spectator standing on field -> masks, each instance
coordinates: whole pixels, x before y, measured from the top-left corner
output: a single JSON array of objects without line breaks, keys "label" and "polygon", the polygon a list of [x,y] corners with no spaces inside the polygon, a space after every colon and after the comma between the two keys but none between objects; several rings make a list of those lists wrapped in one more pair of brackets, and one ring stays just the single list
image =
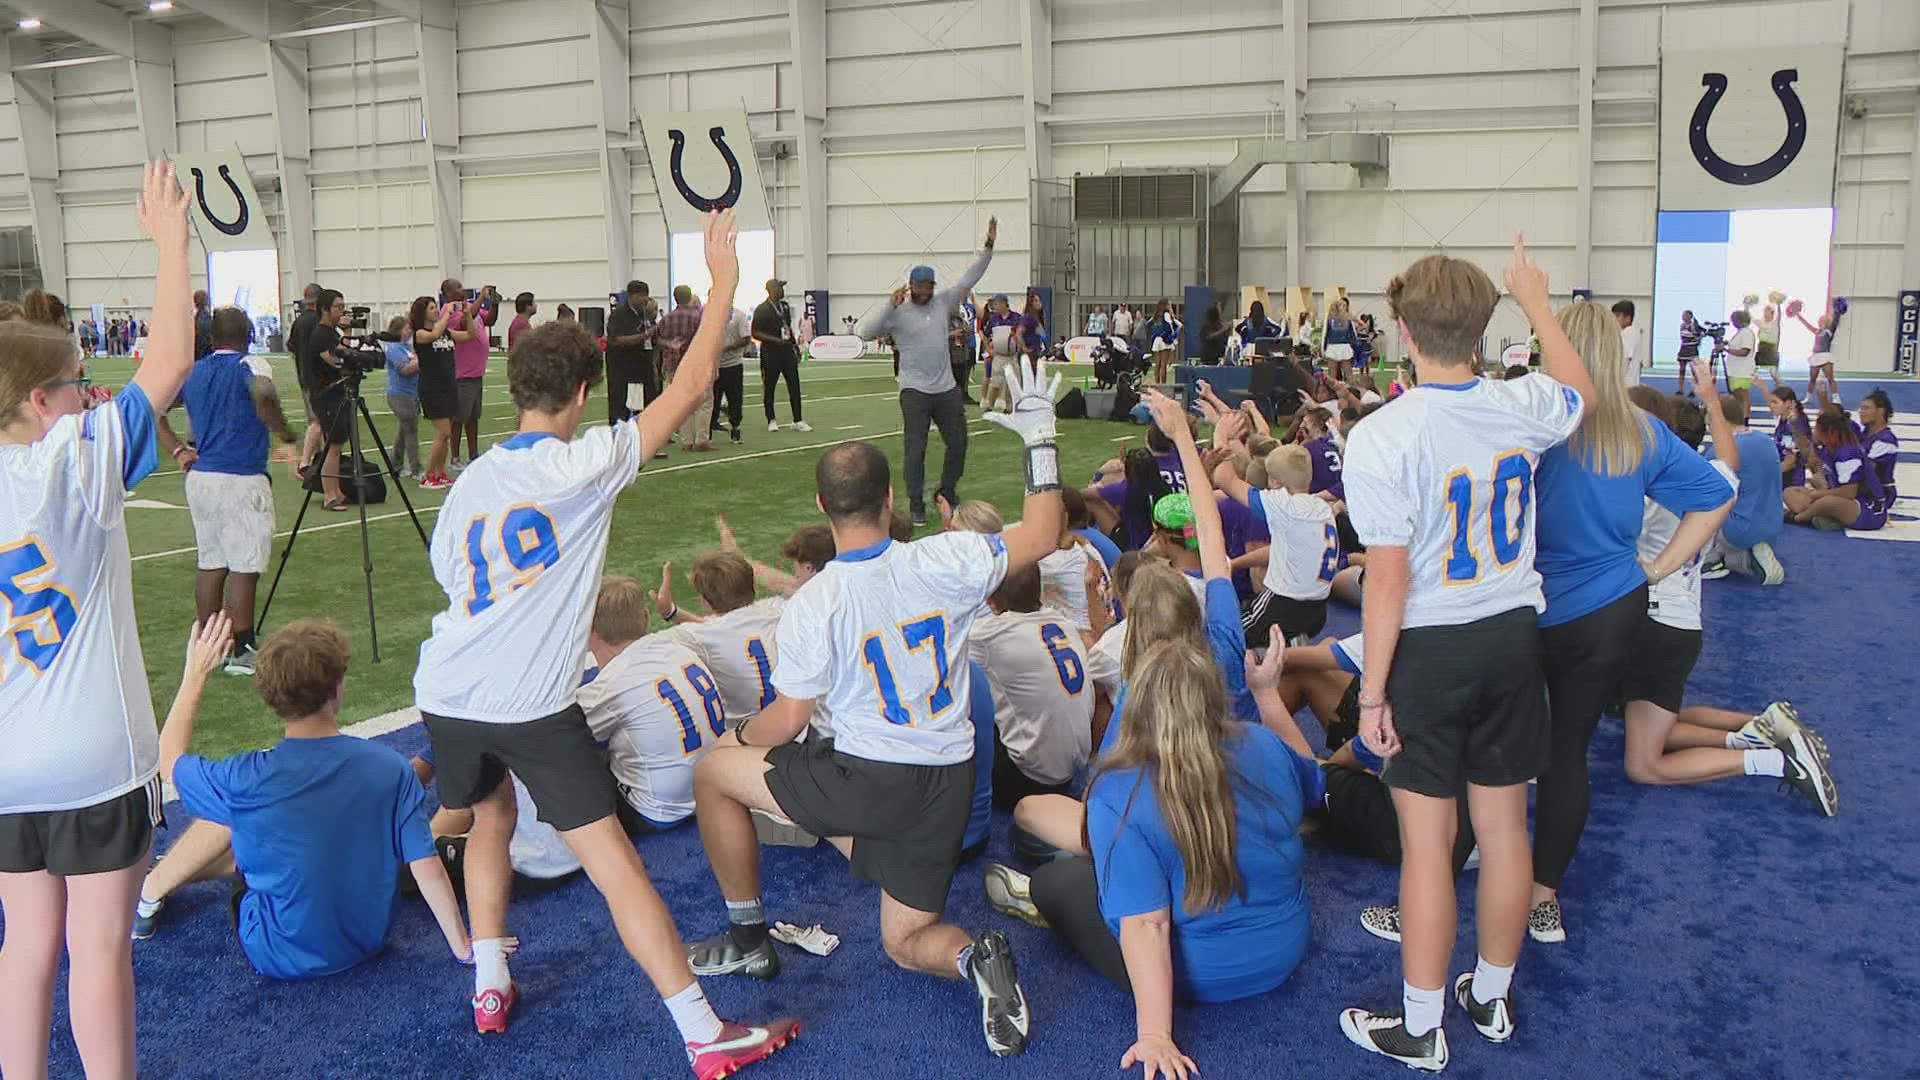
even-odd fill
[{"label": "spectator standing on field", "polygon": [[774,392],[782,377],[786,380],[793,430],[805,433],[812,429],[803,419],[802,396],[799,378],[799,354],[794,332],[791,308],[785,298],[785,280],[774,278],[766,282],[767,299],[756,308],[751,323],[752,337],[760,346],[764,409],[770,433],[779,429],[775,414]]},{"label": "spectator standing on field", "polygon": [[649,402],[659,394],[660,386],[654,366],[654,331],[659,316],[657,304],[651,299],[647,283],[633,279],[626,287],[626,303],[610,311],[606,327],[606,372],[610,425],[629,419],[639,411],[629,405],[630,387],[642,386],[645,400]]},{"label": "spectator standing on field", "polygon": [[752,344],[751,315],[736,307],[729,317],[713,393],[713,406],[709,422],[709,437],[720,429],[723,402],[732,443],[738,445],[743,442],[741,426],[743,416],[744,358]]},{"label": "spectator standing on field", "polygon": [[514,300],[516,314],[509,324],[506,337],[506,347],[510,352],[517,338],[531,327],[531,317],[538,313],[533,292],[523,291],[516,296]]},{"label": "spectator standing on field", "polygon": [[[664,380],[671,383],[686,349],[700,325],[703,307],[696,299],[690,287],[680,284],[673,291],[674,309],[660,320],[656,332],[656,339]],[[681,425],[677,433],[681,446],[691,452],[713,451],[710,427],[712,404],[712,391],[710,386],[703,389],[703,398]]]},{"label": "spectator standing on field", "polygon": [[390,322],[382,345],[386,360],[386,400],[396,425],[392,455],[393,467],[416,481],[422,478],[418,446],[418,424],[421,412],[418,392],[420,363],[408,327],[408,316],[395,316]]},{"label": "spectator standing on field", "polygon": [[[461,282],[450,278],[441,283],[442,304],[454,311],[449,330],[455,343],[454,354],[457,406],[454,418],[455,444],[451,470],[456,473],[479,455],[478,428],[483,409],[483,390],[489,352],[489,322],[491,315],[485,303],[479,298],[467,299]],[[459,436],[463,430],[466,438],[467,456],[463,461],[458,454]]]}]

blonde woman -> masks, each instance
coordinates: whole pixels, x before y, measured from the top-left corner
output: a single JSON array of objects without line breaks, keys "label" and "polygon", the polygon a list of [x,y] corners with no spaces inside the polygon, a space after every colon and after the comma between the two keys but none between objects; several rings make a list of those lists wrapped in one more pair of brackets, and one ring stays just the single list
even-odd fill
[{"label": "blonde woman", "polygon": [[[1575,303],[1559,310],[1556,319],[1592,377],[1594,407],[1567,442],[1542,454],[1537,470],[1537,569],[1542,577],[1546,608],[1539,621],[1550,702],[1552,733],[1549,767],[1538,779],[1529,934],[1539,942],[1565,941],[1565,930],[1556,892],[1579,844],[1590,802],[1586,751],[1603,711],[1631,693],[1630,646],[1648,630],[1648,587],[1689,565],[1726,519],[1735,495],[1730,484],[1667,428],[1628,403],[1619,328],[1599,304]],[[1642,564],[1637,547],[1648,498],[1681,519],[1671,539],[1657,559]]]},{"label": "blonde woman", "polygon": [[1325,359],[1331,367],[1336,381],[1345,382],[1348,376],[1349,364],[1354,360],[1359,339],[1354,324],[1350,318],[1348,300],[1338,299],[1329,306],[1327,318],[1323,329],[1322,350]]},{"label": "blonde woman", "polygon": [[0,685],[0,913],[6,927],[0,974],[9,1002],[0,1012],[0,1075],[46,1077],[54,987],[64,954],[73,1038],[88,1077],[135,1076],[134,988],[130,932],[160,810],[159,741],[135,618],[124,510],[127,492],[155,470],[155,413],[175,400],[192,367],[193,322],[188,288],[186,198],[169,163],[147,164],[137,216],[158,250],[151,335],[132,382],[107,404],[87,411],[81,354],[69,330],[17,319],[0,326],[0,580],[12,581],[16,652]]}]

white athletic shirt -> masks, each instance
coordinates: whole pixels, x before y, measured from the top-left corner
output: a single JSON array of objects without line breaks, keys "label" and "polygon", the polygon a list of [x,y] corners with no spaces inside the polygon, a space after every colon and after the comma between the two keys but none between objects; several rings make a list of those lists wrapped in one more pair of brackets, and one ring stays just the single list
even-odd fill
[{"label": "white athletic shirt", "polygon": [[[1724,363],[1727,377],[1751,379],[1756,371],[1757,359],[1755,351],[1757,347],[1757,334],[1751,325],[1737,331],[1727,343],[1728,349]],[[1747,349],[1746,355],[1735,355],[1733,349]]]},{"label": "white athletic shirt", "polygon": [[1094,695],[1088,685],[1088,654],[1074,626],[1057,612],[1043,610],[1030,613],[1008,612],[991,615],[975,624],[971,632],[971,659],[980,663],[988,676],[995,707],[995,723],[1010,757],[1026,776],[1043,784],[1061,784],[1071,780],[1090,757]]},{"label": "white athletic shirt", "polygon": [[610,427],[595,426],[570,442],[546,435],[519,433],[477,458],[453,486],[440,510],[431,545],[431,564],[450,606],[434,618],[430,637],[423,643],[414,680],[416,702],[423,711],[445,717],[492,723],[521,723],[552,715],[572,705],[605,560],[611,512],[617,494],[634,481],[645,457],[636,425],[627,421]]},{"label": "white athletic shirt", "polygon": [[1623,352],[1625,384],[1631,386],[1641,382],[1641,358],[1639,352],[1641,337],[1640,328],[1636,325],[1629,325],[1621,330]]},{"label": "white athletic shirt", "polygon": [[1272,539],[1264,587],[1276,595],[1303,601],[1325,600],[1329,595],[1331,582],[1338,568],[1339,537],[1332,508],[1327,501],[1311,494],[1293,494],[1283,488],[1249,492],[1249,510],[1265,519]]},{"label": "white athletic shirt", "polygon": [[[1701,631],[1701,557],[1697,555],[1681,569],[1649,587],[1648,614],[1654,621],[1677,629]],[[1644,563],[1656,559],[1672,539],[1679,526],[1680,518],[1648,498],[1644,505],[1642,531],[1638,540],[1638,556]],[[1739,492],[1738,476],[1721,461],[1713,459],[1710,464]]]},{"label": "white athletic shirt", "polygon": [[517,801],[517,816],[509,847],[510,866],[514,872],[528,877],[547,880],[564,876],[581,869],[582,864],[553,826],[538,819],[538,808],[526,787],[514,773],[508,773]]},{"label": "white athletic shirt", "polygon": [[779,693],[794,699],[818,699],[826,704],[837,751],[872,761],[917,765],[948,765],[973,759],[974,735],[969,710],[969,632],[980,604],[1003,580],[1007,567],[1006,548],[998,535],[953,531],[908,543],[888,541],[839,555],[791,597],[778,626],[774,684]]},{"label": "white athletic shirt", "polygon": [[1055,551],[1041,559],[1038,565],[1041,574],[1044,602],[1046,606],[1067,617],[1076,630],[1090,629],[1086,581],[1089,552],[1085,543],[1076,542],[1069,548]]},{"label": "white athletic shirt", "polygon": [[1126,684],[1122,662],[1125,634],[1125,621],[1112,624],[1087,652],[1087,669],[1089,675],[1099,687],[1106,691],[1110,699],[1117,697]]},{"label": "white athletic shirt", "polygon": [[632,643],[605,664],[593,680],[578,688],[578,699],[596,739],[608,742],[614,779],[627,803],[649,820],[663,825],[676,822],[693,813],[693,772],[695,763],[726,729],[726,718],[717,687],[693,650],[671,634],[657,632]]},{"label": "white athletic shirt", "polygon": [[774,699],[772,672],[776,648],[775,633],[787,600],[775,596],[696,623],[678,626],[673,633],[697,654],[718,685],[730,727],[756,715]]},{"label": "white athletic shirt", "polygon": [[30,445],[0,445],[0,593],[7,610],[7,637],[0,649],[0,815],[80,809],[110,800],[145,785],[158,772],[158,735],[133,608],[129,549],[123,520],[125,492],[155,468],[153,411],[140,387],[129,385],[109,403],[58,420],[44,437]]},{"label": "white athletic shirt", "polygon": [[1571,436],[1582,419],[1582,404],[1575,391],[1540,373],[1514,380],[1419,385],[1357,424],[1350,437],[1344,480],[1350,518],[1363,545],[1408,547],[1412,574],[1402,628],[1465,624],[1523,606],[1545,610],[1540,576],[1535,569],[1535,517],[1534,468],[1541,453]]}]

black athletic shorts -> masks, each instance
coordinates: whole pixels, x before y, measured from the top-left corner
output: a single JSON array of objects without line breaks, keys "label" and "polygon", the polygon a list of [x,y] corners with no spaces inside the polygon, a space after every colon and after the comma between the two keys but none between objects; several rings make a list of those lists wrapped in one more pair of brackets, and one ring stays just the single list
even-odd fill
[{"label": "black athletic shorts", "polygon": [[1633,635],[1627,669],[1624,673],[1623,701],[1648,701],[1669,712],[1678,714],[1682,706],[1686,684],[1702,650],[1702,631],[1680,629],[1649,619]]},{"label": "black athletic shorts", "polygon": [[143,786],[92,806],[71,810],[0,815],[0,873],[48,872],[56,876],[79,876],[121,870],[149,858],[154,828],[161,823],[160,781],[157,776]]},{"label": "black athletic shorts", "polygon": [[1350,682],[1337,707],[1335,717],[1325,725],[1326,746],[1329,752],[1335,751],[1358,735],[1359,713],[1359,699],[1362,680],[1356,676]]},{"label": "black athletic shorts", "polygon": [[1341,850],[1392,865],[1399,865],[1402,858],[1398,819],[1389,788],[1377,777],[1359,768],[1327,761],[1321,765],[1326,789],[1326,803],[1320,810],[1321,836]]},{"label": "black athletic shorts", "polygon": [[242,875],[236,874],[228,878],[229,886],[228,910],[231,928],[238,937],[240,930],[240,913],[243,900],[249,891],[249,887]]},{"label": "black athletic shorts", "polygon": [[972,810],[974,762],[931,766],[878,762],[835,751],[832,739],[811,738],[803,743],[788,743],[768,750],[765,780],[782,813],[803,830],[816,836],[853,838],[851,869],[856,876],[875,883],[896,900],[919,911],[937,914],[943,912]]},{"label": "black athletic shorts", "polygon": [[442,806],[465,810],[495,791],[509,770],[520,778],[539,809],[538,819],[563,832],[588,825],[615,813],[619,797],[613,779],[594,740],[582,710],[576,705],[549,716],[521,723],[488,723],[422,714],[435,755],[436,787]]},{"label": "black athletic shorts", "polygon": [[1286,641],[1317,635],[1325,626],[1327,600],[1301,600],[1288,597],[1263,589],[1250,604],[1241,622],[1249,648],[1264,648],[1268,641],[1270,627],[1279,626]]},{"label": "black athletic shorts", "polygon": [[1439,798],[1457,798],[1463,783],[1492,787],[1516,785],[1538,776],[1547,765],[1551,742],[1551,725],[1537,616],[1532,607],[1523,607],[1462,625],[1421,627],[1401,632],[1386,690],[1402,747],[1387,763],[1381,777],[1388,785]]}]

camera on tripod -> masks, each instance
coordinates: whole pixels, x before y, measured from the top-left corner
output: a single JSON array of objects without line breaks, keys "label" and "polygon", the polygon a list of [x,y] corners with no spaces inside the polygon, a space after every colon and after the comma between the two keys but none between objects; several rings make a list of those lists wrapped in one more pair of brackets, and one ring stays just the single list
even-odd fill
[{"label": "camera on tripod", "polygon": [[1718,358],[1725,354],[1729,327],[1729,323],[1696,320],[1696,326],[1704,338],[1710,339],[1713,343],[1710,352],[1711,357]]},{"label": "camera on tripod", "polygon": [[384,369],[386,358],[380,339],[369,330],[370,308],[366,306],[350,307],[348,321],[340,326],[341,341],[334,354],[340,361],[342,378],[356,385],[368,372]]}]

